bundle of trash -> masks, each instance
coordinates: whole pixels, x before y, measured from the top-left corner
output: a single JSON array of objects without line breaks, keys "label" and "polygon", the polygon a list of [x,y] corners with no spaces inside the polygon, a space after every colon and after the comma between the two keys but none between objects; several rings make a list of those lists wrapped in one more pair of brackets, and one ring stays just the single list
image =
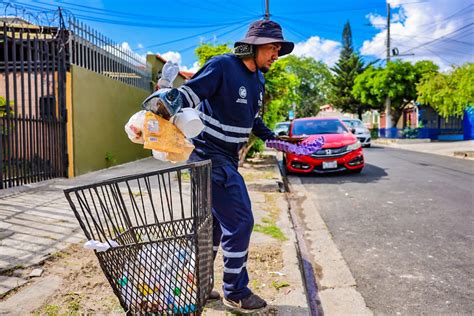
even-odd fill
[{"label": "bundle of trash", "polygon": [[[176,242],[162,243],[150,243],[142,246],[135,257],[126,261],[121,271],[117,274],[116,280],[122,300],[130,307],[134,306],[143,311],[148,311],[178,314],[192,313],[196,311],[198,294],[197,281],[195,277],[196,269],[196,260],[195,251],[191,240],[181,240]],[[90,240],[84,244],[84,248],[101,252],[106,251],[110,248],[118,247],[120,245],[111,239],[106,242]]]},{"label": "bundle of trash", "polygon": [[166,246],[157,244],[150,244],[146,245],[138,252],[136,259],[125,264],[122,275],[116,280],[119,287],[122,300],[129,306],[140,306],[140,311],[150,311],[162,313],[184,314],[197,311],[198,290],[195,275],[196,257],[191,242],[185,241],[179,244],[167,244]]},{"label": "bundle of trash", "polygon": [[312,141],[304,142],[297,144],[293,144],[285,141],[279,140],[266,140],[266,147],[275,149],[283,152],[290,153],[298,155],[309,155],[321,149],[324,144],[324,139],[322,136],[317,139]]},{"label": "bundle of trash", "polygon": [[197,110],[190,108],[182,108],[182,101],[180,93],[177,89],[163,88],[158,90],[146,98],[142,105],[144,109],[134,114],[129,120],[125,126],[125,131],[132,142],[142,144],[145,149],[151,149],[154,158],[165,161],[178,162],[187,160],[194,149],[194,145],[188,140],[200,134],[204,127]]},{"label": "bundle of trash", "polygon": [[142,104],[143,110],[134,114],[125,126],[125,131],[132,142],[144,145],[144,149],[151,149],[154,158],[165,161],[178,162],[187,160],[194,149],[194,147],[188,139],[198,136],[204,128],[204,126],[199,116],[199,112],[191,108],[182,108],[183,104],[182,97],[178,90],[172,87],[173,83],[177,76],[179,71],[179,65],[168,60],[164,65],[161,72],[161,77],[158,81],[156,88],[157,90],[145,99]]}]

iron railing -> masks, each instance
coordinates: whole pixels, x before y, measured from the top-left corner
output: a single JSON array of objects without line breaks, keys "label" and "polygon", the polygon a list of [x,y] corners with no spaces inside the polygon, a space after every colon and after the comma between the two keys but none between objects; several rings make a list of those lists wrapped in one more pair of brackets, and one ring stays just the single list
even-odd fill
[{"label": "iron railing", "polygon": [[151,90],[151,68],[142,57],[130,50],[122,47],[90,27],[74,18],[70,18],[68,22],[68,28],[70,32],[70,37],[71,63],[101,74],[133,86],[146,90]]},{"label": "iron railing", "polygon": [[27,184],[53,178],[66,176],[67,164],[67,155],[65,127],[66,123],[66,102],[65,89],[67,68],[66,35],[65,31],[59,28],[46,27],[42,28],[29,24],[14,24],[0,23],[0,30],[0,105],[0,189]]},{"label": "iron railing", "polygon": [[66,129],[67,112],[66,107],[66,74],[72,64],[94,71],[129,85],[151,91],[151,69],[140,56],[124,48],[72,17],[66,23],[59,9],[51,20],[58,26],[48,26],[32,23],[15,15],[11,18],[2,18],[0,24],[0,189],[12,187],[59,177],[66,177],[68,165]]}]

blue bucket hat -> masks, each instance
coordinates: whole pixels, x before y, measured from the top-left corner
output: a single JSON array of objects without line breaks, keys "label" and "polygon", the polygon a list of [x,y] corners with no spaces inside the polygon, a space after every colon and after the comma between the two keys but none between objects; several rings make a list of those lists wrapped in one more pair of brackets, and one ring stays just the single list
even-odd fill
[{"label": "blue bucket hat", "polygon": [[246,35],[242,40],[235,42],[234,47],[239,46],[243,44],[260,45],[272,43],[277,43],[281,44],[281,49],[279,52],[279,56],[282,56],[291,53],[294,47],[294,43],[284,40],[281,26],[277,23],[273,21],[269,20],[259,20],[254,22],[250,25]]}]

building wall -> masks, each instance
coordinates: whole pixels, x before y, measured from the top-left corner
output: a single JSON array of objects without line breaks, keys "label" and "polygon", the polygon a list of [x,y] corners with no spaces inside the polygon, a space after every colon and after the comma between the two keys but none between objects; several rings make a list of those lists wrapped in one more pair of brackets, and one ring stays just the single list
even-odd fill
[{"label": "building wall", "polygon": [[142,145],[132,143],[128,138],[123,128],[130,116],[141,109],[141,103],[151,92],[139,89],[77,66],[71,65],[72,85],[72,116],[74,176],[109,167],[115,164],[120,164],[150,156],[150,151],[143,149]]},{"label": "building wall", "polygon": [[[152,82],[154,83],[153,88],[156,83],[157,83],[158,79],[158,74],[161,74],[161,72],[165,62],[161,59],[159,58],[155,55],[149,54],[146,58],[147,63],[151,65],[152,69]],[[173,83],[173,87],[178,87],[185,83],[185,78],[178,74],[178,75]]]},{"label": "building wall", "polygon": [[[57,95],[57,76],[56,72],[45,73],[41,74],[32,72],[29,75],[26,71],[22,74],[19,69],[15,75],[11,71],[8,75],[8,93],[12,108],[15,114],[30,118],[39,116],[38,110],[43,98],[51,97],[55,99]],[[5,73],[0,73],[0,96],[6,98],[7,92],[6,77]],[[13,100],[16,100],[16,110],[14,106]],[[52,84],[54,80],[56,85]],[[56,108],[56,115],[57,113],[57,106]]]}]

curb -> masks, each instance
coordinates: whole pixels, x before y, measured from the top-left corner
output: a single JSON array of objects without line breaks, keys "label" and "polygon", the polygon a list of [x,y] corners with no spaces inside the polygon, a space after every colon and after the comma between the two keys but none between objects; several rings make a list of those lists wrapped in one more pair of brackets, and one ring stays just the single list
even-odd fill
[{"label": "curb", "polygon": [[310,218],[311,228],[307,228],[308,224],[303,221],[302,224],[304,228],[303,243],[307,240],[311,240],[308,253],[309,262],[313,262],[320,267],[322,276],[318,277],[319,284],[321,288],[318,293],[323,311],[329,315],[373,315],[373,313],[367,306],[363,297],[357,290],[357,285],[354,277],[341,253],[337,247],[327,226],[318,211],[317,207],[312,200],[307,198],[310,194],[301,182],[299,178],[295,178],[290,188],[294,192],[292,198],[303,202],[298,207],[306,217],[310,214],[304,214],[304,210],[311,210]]},{"label": "curb", "polygon": [[301,275],[306,295],[308,305],[311,315],[318,316],[324,315],[321,305],[321,302],[318,295],[318,288],[313,267],[311,263],[312,262],[304,240],[304,234],[301,230],[301,226],[291,201],[290,195],[289,184],[287,179],[275,154],[274,156],[275,162],[276,164],[277,174],[279,178],[278,184],[282,193],[285,192],[285,196],[288,206],[288,213],[291,224],[296,237],[295,244]]}]

